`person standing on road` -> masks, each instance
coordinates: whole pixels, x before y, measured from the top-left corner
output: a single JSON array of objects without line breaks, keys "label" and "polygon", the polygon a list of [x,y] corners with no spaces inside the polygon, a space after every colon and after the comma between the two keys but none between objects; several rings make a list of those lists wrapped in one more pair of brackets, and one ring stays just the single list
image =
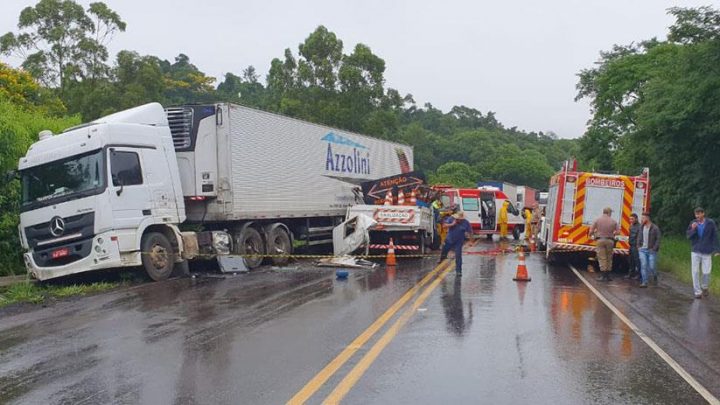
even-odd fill
[{"label": "person standing on road", "polygon": [[499,213],[499,217],[500,239],[502,240],[507,238],[508,224],[508,209],[509,201],[505,200],[503,203]]},{"label": "person standing on road", "polygon": [[533,213],[529,207],[525,207],[524,212],[525,210],[525,238],[529,243],[530,239],[534,237],[532,224],[533,217]]},{"label": "person standing on road", "polygon": [[659,227],[651,221],[649,213],[643,213],[642,218],[642,225],[640,233],[638,235],[638,250],[641,266],[641,288],[647,287],[648,283],[652,281],[653,285],[657,285],[658,280],[656,266],[657,256],[660,246],[660,241],[661,235]]},{"label": "person standing on road", "polygon": [[539,224],[541,220],[542,212],[537,202],[536,201],[533,205],[531,225],[532,231],[532,237],[535,238],[539,233]]},{"label": "person standing on road", "polygon": [[[694,210],[695,218],[690,224],[687,230],[687,236],[691,243],[691,273],[693,281],[693,286],[695,298],[700,298],[709,295],[709,280],[712,264],[712,254],[719,251],[717,231],[717,226],[713,220],[705,217],[705,210],[699,207]],[[702,272],[702,282],[700,279],[700,272]]]},{"label": "person standing on road", "polygon": [[641,267],[638,246],[638,236],[641,229],[637,214],[633,213],[630,217],[629,242],[630,253],[629,258],[629,270],[626,279],[633,279],[640,277]]},{"label": "person standing on road", "polygon": [[612,263],[615,241],[615,237],[619,231],[618,223],[611,216],[613,210],[609,207],[603,208],[603,215],[594,221],[590,230],[590,234],[596,239],[596,252],[601,274],[598,281],[612,281],[609,274],[612,269]]},{"label": "person standing on road", "polygon": [[441,252],[440,261],[446,259],[449,251],[453,250],[455,254],[455,270],[457,275],[461,277],[462,271],[462,250],[465,239],[473,233],[469,222],[464,217],[464,213],[460,211],[447,218],[447,219],[443,226],[448,229],[444,244]]}]

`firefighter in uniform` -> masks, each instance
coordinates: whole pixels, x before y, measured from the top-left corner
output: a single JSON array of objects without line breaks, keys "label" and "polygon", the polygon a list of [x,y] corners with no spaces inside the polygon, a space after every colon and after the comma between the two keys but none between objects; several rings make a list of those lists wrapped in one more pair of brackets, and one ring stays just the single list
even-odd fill
[{"label": "firefighter in uniform", "polygon": [[504,239],[507,238],[508,226],[508,209],[509,201],[505,200],[503,203],[499,213],[499,221],[500,235],[500,239]]},{"label": "firefighter in uniform", "polygon": [[619,225],[611,216],[613,210],[609,207],[603,208],[603,215],[593,222],[589,233],[596,239],[596,253],[599,264],[601,275],[598,279],[600,281],[610,281],[610,271],[612,270],[613,256],[616,235],[619,233]]},{"label": "firefighter in uniform", "polygon": [[529,207],[525,207],[524,212],[525,210],[525,237],[527,241],[529,241],[534,237],[532,224],[533,214],[530,208]]},{"label": "firefighter in uniform", "polygon": [[536,238],[539,233],[539,224],[541,220],[542,213],[538,203],[536,201],[533,205],[531,224],[532,230],[532,236]]}]

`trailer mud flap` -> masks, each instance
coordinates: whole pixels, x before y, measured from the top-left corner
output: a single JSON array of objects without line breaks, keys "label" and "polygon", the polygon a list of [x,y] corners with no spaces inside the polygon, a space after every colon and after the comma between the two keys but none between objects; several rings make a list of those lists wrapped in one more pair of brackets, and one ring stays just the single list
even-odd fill
[{"label": "trailer mud flap", "polygon": [[249,272],[249,268],[246,265],[244,258],[240,256],[228,255],[218,256],[217,259],[220,269],[222,273],[238,273],[236,272],[244,273]]}]

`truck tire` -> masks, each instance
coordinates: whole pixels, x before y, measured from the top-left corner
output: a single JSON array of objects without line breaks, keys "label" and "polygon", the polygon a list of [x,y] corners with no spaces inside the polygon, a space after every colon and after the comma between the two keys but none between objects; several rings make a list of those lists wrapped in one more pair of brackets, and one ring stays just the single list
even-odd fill
[{"label": "truck tire", "polygon": [[281,255],[271,257],[273,264],[278,265],[286,265],[291,258],[287,256],[292,254],[292,245],[290,236],[283,226],[274,226],[268,234],[267,250],[269,255]]},{"label": "truck tire", "polygon": [[264,242],[259,232],[254,228],[247,226],[234,235],[235,237],[235,254],[240,255],[257,255],[246,257],[244,259],[246,265],[250,270],[260,266],[264,258],[265,251]]},{"label": "truck tire", "polygon": [[175,259],[175,254],[169,241],[166,236],[161,233],[155,232],[150,232],[143,236],[141,245],[142,257],[142,264],[145,270],[151,279],[155,281],[159,281],[167,279],[173,271]]},{"label": "truck tire", "polygon": [[520,237],[522,231],[520,226],[514,226],[512,232],[513,239],[517,241],[518,239],[519,241]]}]

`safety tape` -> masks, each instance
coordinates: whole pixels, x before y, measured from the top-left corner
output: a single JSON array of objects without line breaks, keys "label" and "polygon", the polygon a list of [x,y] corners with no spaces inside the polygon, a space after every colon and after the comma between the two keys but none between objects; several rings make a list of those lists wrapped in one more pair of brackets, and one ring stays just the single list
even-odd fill
[{"label": "safety tape", "polygon": [[[231,254],[227,256],[238,258],[279,258],[302,259],[322,259],[346,257],[348,256],[339,256],[331,254]],[[535,252],[525,251],[526,246],[518,245],[513,248],[505,248],[475,251],[473,250],[464,250],[463,255],[486,256],[500,256],[516,254],[521,248],[525,255],[544,253],[539,251]],[[399,258],[423,258],[440,257],[440,252],[429,254],[407,254],[395,255]],[[388,257],[388,254],[382,254],[366,255],[360,254],[358,255],[348,255],[356,258],[363,259],[384,258]],[[215,258],[222,255],[214,254],[197,254],[193,258]],[[142,252],[136,252],[142,255],[149,255],[154,252]]]}]

